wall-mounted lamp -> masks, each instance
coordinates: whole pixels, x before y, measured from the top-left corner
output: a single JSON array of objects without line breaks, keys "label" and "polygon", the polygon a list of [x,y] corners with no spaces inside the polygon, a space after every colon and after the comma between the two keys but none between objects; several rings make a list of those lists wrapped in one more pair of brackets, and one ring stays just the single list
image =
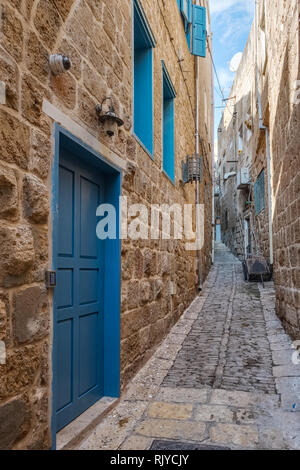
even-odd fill
[{"label": "wall-mounted lamp", "polygon": [[192,154],[194,155],[189,155],[186,157],[186,161],[182,161],[182,181],[184,185],[188,183],[190,183],[194,181],[199,181],[201,182],[203,178],[203,158],[201,155],[197,154]]},{"label": "wall-mounted lamp", "polygon": [[[121,127],[124,123],[124,121],[119,117],[117,115],[115,111],[112,98],[108,97],[107,97],[103,99],[102,103],[97,105],[96,107],[96,111],[99,118],[99,121],[103,124],[106,134],[111,137],[116,133],[117,129],[117,127]],[[110,101],[110,105],[107,111],[103,113],[103,106],[104,102],[109,100]]]},{"label": "wall-mounted lamp", "polygon": [[51,72],[55,75],[58,75],[67,72],[71,67],[71,60],[67,56],[60,54],[53,54],[49,56],[49,64]]}]

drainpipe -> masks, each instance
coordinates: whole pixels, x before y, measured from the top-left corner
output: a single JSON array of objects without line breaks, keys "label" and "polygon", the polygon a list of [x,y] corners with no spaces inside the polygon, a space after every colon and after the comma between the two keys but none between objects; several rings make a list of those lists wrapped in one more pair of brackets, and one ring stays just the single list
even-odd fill
[{"label": "drainpipe", "polygon": [[[197,56],[195,57],[196,65],[195,93],[196,108],[195,112],[196,118],[195,141],[195,153],[199,155],[199,118],[200,114],[199,105],[199,57]],[[200,293],[203,287],[202,276],[201,250],[198,250],[197,253],[198,275],[198,289]],[[196,180],[195,197],[196,204],[200,204],[200,182]],[[200,215],[198,210],[196,210],[196,228],[200,227],[201,220],[199,220]],[[200,1],[196,0],[196,5],[200,6]]]},{"label": "drainpipe", "polygon": [[[212,171],[212,228],[213,226],[212,235],[212,264],[214,264],[215,256],[215,232],[216,228],[215,219],[215,179],[214,166],[215,162],[214,158],[215,154],[214,127],[214,78],[212,64],[211,65],[211,98],[212,96],[211,105],[211,137],[212,159],[212,167],[211,165]],[[213,55],[213,47],[211,44],[211,50]]]},{"label": "drainpipe", "polygon": [[256,73],[256,88],[258,105],[259,117],[259,129],[265,131],[266,147],[267,168],[268,178],[268,196],[269,234],[270,263],[272,266],[274,262],[273,239],[273,212],[272,189],[272,173],[271,162],[270,141],[269,128],[263,124],[262,102],[259,87],[258,57],[258,20],[257,16],[258,12],[258,5],[256,1],[255,6],[255,25],[256,47],[256,61],[255,65]]}]

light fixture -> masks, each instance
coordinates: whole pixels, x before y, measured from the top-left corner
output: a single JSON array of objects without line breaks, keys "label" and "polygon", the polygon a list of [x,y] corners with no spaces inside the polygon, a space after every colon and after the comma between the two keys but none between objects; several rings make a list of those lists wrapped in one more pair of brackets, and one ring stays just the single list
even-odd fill
[{"label": "light fixture", "polygon": [[54,75],[59,75],[59,74],[67,72],[71,67],[71,60],[67,56],[60,54],[51,54],[49,57],[49,64],[51,71]]},{"label": "light fixture", "polygon": [[191,182],[195,181],[199,181],[201,182],[203,178],[203,157],[199,154],[192,154],[194,155],[189,155],[186,157],[186,161],[182,161],[182,180],[183,184],[191,183]]},{"label": "light fixture", "polygon": [[[99,118],[99,121],[103,124],[106,134],[111,137],[116,133],[117,127],[123,126],[124,122],[120,117],[117,116],[117,115],[114,108],[113,101],[111,97],[107,97],[103,99],[102,103],[97,105],[96,107],[96,111]],[[109,100],[110,101],[110,105],[107,111],[103,113],[103,106],[104,102]]]}]

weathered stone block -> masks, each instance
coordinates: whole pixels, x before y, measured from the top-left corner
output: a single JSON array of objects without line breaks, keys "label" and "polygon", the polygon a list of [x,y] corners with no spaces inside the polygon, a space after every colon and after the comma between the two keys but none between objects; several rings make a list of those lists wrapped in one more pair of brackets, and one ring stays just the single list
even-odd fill
[{"label": "weathered stone block", "polygon": [[147,248],[144,252],[144,275],[146,276],[150,276],[150,275],[155,273],[155,253],[148,249]]},{"label": "weathered stone block", "polygon": [[74,44],[79,51],[83,56],[87,56],[87,49],[88,39],[87,35],[81,26],[76,20],[72,18],[72,20],[68,21],[67,24],[67,31],[66,31],[68,36],[74,43]]},{"label": "weathered stone block", "polygon": [[173,419],[183,420],[191,418],[193,406],[189,404],[162,403],[156,402],[151,405],[149,409],[148,414],[150,418]]},{"label": "weathered stone block", "polygon": [[32,386],[37,378],[42,360],[42,351],[40,345],[36,344],[36,345],[27,346],[17,349],[8,351],[5,365],[1,366],[1,370],[3,379],[0,382],[0,399],[19,394],[21,392],[28,386]]},{"label": "weathered stone block", "polygon": [[1,51],[0,56],[0,73],[1,81],[5,82],[6,88],[6,105],[16,110],[18,109],[18,105],[19,89],[18,91],[19,83],[19,72],[17,67],[15,63],[10,59],[8,55]]},{"label": "weathered stone block", "polygon": [[15,441],[23,437],[28,431],[30,427],[30,422],[31,414],[28,405],[21,399],[17,399],[0,407],[0,446],[1,450],[10,450],[12,447]]},{"label": "weathered stone block", "polygon": [[9,305],[9,301],[7,295],[0,293],[0,340],[5,342],[7,348],[10,340],[10,326]]},{"label": "weathered stone block", "polygon": [[194,403],[204,403],[208,401],[209,391],[204,389],[186,388],[182,388],[178,387],[174,388],[162,387],[159,393],[156,398],[157,400],[181,403],[187,403],[185,402]]},{"label": "weathered stone block", "polygon": [[15,14],[14,10],[7,6],[2,4],[1,7],[2,37],[0,42],[6,51],[18,62],[22,61],[23,49],[23,27],[21,22]]},{"label": "weathered stone block", "polygon": [[105,6],[104,5],[103,18],[103,26],[105,31],[113,43],[115,40],[116,30],[116,26],[114,20],[114,19],[108,8]]},{"label": "weathered stone block", "polygon": [[21,11],[22,4],[22,0],[10,0],[10,3],[16,8],[20,11]]},{"label": "weathered stone block", "polygon": [[16,176],[14,170],[1,164],[0,165],[0,215],[4,218],[12,219],[16,219],[18,208],[18,189]]},{"label": "weathered stone block", "polygon": [[53,3],[46,0],[40,0],[36,10],[36,14],[34,20],[34,24],[42,39],[46,46],[50,49],[52,48],[57,38],[60,28],[62,24],[59,14]]},{"label": "weathered stone block", "polygon": [[1,223],[0,228],[0,277],[1,283],[8,275],[18,275],[23,273],[31,267],[34,261],[34,255],[35,257],[33,242],[32,231],[27,225],[7,226]]},{"label": "weathered stone block", "polygon": [[27,0],[25,3],[25,10],[24,14],[27,19],[30,19],[32,14],[32,9],[34,2],[34,0]]},{"label": "weathered stone block", "polygon": [[190,421],[163,420],[159,419],[149,419],[140,424],[137,429],[137,433],[145,436],[187,440],[196,441],[200,441],[204,439],[206,435],[206,427],[205,423],[198,423]]},{"label": "weathered stone block", "polygon": [[121,370],[123,370],[127,365],[132,364],[139,355],[140,348],[139,343],[139,336],[138,334],[134,334],[129,337],[125,339],[121,342]]},{"label": "weathered stone block", "polygon": [[40,41],[37,36],[34,32],[30,32],[26,44],[26,65],[28,70],[39,80],[44,83],[48,76],[50,72],[49,65],[49,53]]},{"label": "weathered stone block", "polygon": [[53,0],[53,2],[55,6],[59,12],[63,20],[67,20],[66,19],[69,13],[74,2],[74,0]]},{"label": "weathered stone block", "polygon": [[195,412],[195,417],[196,421],[213,422],[219,422],[232,423],[234,418],[234,414],[229,408],[224,406],[208,405],[198,405]]},{"label": "weathered stone block", "polygon": [[140,287],[140,296],[141,300],[143,303],[147,303],[150,301],[151,301],[152,294],[151,285],[149,282],[145,281],[142,281]]},{"label": "weathered stone block", "polygon": [[14,117],[2,110],[0,110],[0,148],[1,146],[0,159],[1,159],[10,163],[14,163],[23,169],[27,169],[28,165],[29,156],[30,134],[29,128]]},{"label": "weathered stone block", "polygon": [[49,92],[44,88],[40,84],[33,76],[29,74],[24,74],[22,82],[22,113],[25,118],[30,122],[48,133],[49,133],[49,127],[48,122],[44,120],[45,117],[42,112],[42,104],[44,98],[49,98]]},{"label": "weathered stone block", "polygon": [[67,107],[71,109],[75,108],[76,100],[76,81],[70,73],[65,73],[57,76],[51,75],[51,86],[53,90],[56,95],[63,103]]},{"label": "weathered stone block", "polygon": [[254,448],[258,443],[258,430],[256,426],[248,426],[228,424],[218,424],[212,427],[210,431],[210,436],[212,441],[217,443],[228,444],[232,443],[232,444],[244,447]]},{"label": "weathered stone block", "polygon": [[101,21],[102,17],[103,5],[103,1],[101,0],[87,0],[87,2],[93,13],[95,17],[98,21]]},{"label": "weathered stone block", "polygon": [[107,93],[107,86],[103,79],[100,75],[96,74],[87,64],[84,64],[83,71],[83,80],[84,84],[87,89],[98,101],[102,101],[103,97],[105,97]]},{"label": "weathered stone block", "polygon": [[139,330],[145,326],[145,318],[143,309],[139,308],[127,313],[123,315],[122,320],[122,328],[121,326],[122,334],[122,338],[125,338],[134,334],[139,331]]},{"label": "weathered stone block", "polygon": [[79,117],[92,129],[99,129],[99,123],[97,115],[95,111],[96,103],[97,105],[97,100],[94,101],[90,96],[85,90],[80,88],[78,94]]},{"label": "weathered stone block", "polygon": [[36,177],[29,175],[25,175],[23,182],[23,189],[24,211],[26,217],[32,221],[36,223],[46,223],[48,216],[49,212],[49,208],[48,191],[45,185],[40,182]]},{"label": "weathered stone block", "polygon": [[79,1],[73,14],[73,18],[83,27],[83,29],[89,37],[92,33],[92,26],[94,22],[94,19],[93,14],[91,10],[87,5],[87,3],[83,0],[79,0]]},{"label": "weathered stone block", "polygon": [[15,294],[14,299],[14,310],[13,314],[14,330],[14,335],[19,343],[22,343],[33,340],[37,340],[46,334],[48,329],[48,297],[46,289],[39,286],[35,286],[33,287],[25,288]]},{"label": "weathered stone block", "polygon": [[36,175],[45,180],[48,176],[52,154],[51,143],[48,137],[41,133],[34,130],[32,132],[31,149],[30,170],[34,172]]},{"label": "weathered stone block", "polygon": [[128,284],[128,299],[127,297],[128,305],[128,309],[133,309],[139,306],[140,302],[140,285],[138,281],[129,281]]}]

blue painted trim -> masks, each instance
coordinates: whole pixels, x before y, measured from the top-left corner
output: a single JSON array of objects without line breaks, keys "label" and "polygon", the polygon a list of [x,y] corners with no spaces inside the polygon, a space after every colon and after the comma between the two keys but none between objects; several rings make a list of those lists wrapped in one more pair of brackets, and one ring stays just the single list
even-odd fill
[{"label": "blue painted trim", "polygon": [[[175,186],[176,175],[175,171],[175,102],[176,92],[167,69],[163,60],[162,61],[162,132],[162,147],[163,152],[162,171],[168,178],[171,183]],[[166,110],[167,113],[165,117]]]},{"label": "blue painted trim", "polygon": [[[143,9],[139,0],[132,0],[132,75],[132,104],[133,102],[132,111],[132,135],[136,138],[143,148],[151,158],[153,161],[154,157],[154,60],[153,49],[156,45],[155,38],[151,38],[152,32]],[[149,147],[142,141],[141,137],[138,137],[135,122],[137,120],[135,106],[136,93],[135,92],[135,28],[134,26],[136,13],[138,16],[138,20],[139,20],[145,36],[145,41],[148,45],[148,50],[151,50],[151,96],[149,96],[151,103],[151,115],[148,119],[148,125],[151,135],[151,143],[148,141]],[[144,51],[148,51],[146,47]],[[139,120],[144,120],[144,117]]]},{"label": "blue painted trim", "polygon": [[176,91],[171,79],[168,71],[165,64],[164,60],[161,60],[163,72],[163,76],[166,81],[170,91],[174,99],[176,96]]},{"label": "blue painted trim", "polygon": [[174,187],[176,187],[175,178],[173,181],[172,179],[167,173],[164,169],[162,169],[162,173]]},{"label": "blue painted trim", "polygon": [[182,0],[177,0],[178,9],[180,14],[181,18],[185,31],[186,38],[189,50],[191,53],[192,46],[191,48],[192,43],[191,39],[192,39],[191,31],[192,19],[192,0],[189,0],[188,7],[189,14],[189,18],[185,18],[187,17],[183,14],[182,5]]},{"label": "blue painted trim", "polygon": [[[104,249],[105,253],[104,312],[104,396],[120,397],[120,323],[121,299],[121,241],[118,235],[116,240],[107,240]],[[105,189],[105,200],[115,205],[117,216],[117,229],[119,225],[119,199],[122,189],[122,169],[110,163],[100,154],[55,122],[53,134],[55,140],[52,170],[51,211],[52,225],[52,258],[51,263],[52,269],[56,271],[56,261],[58,230],[59,158],[61,146],[68,148],[70,152],[80,153],[88,163],[96,165],[109,181]],[[51,427],[52,444],[51,449],[55,451],[56,445],[55,381],[55,328],[53,328],[52,365],[52,376]],[[112,291],[116,295],[111,295]]]},{"label": "blue painted trim", "polygon": [[154,161],[154,152],[152,153],[148,150],[139,138],[134,132],[133,130],[132,135],[136,140],[138,143],[143,149],[151,159],[152,160]]},{"label": "blue painted trim", "polygon": [[[56,256],[53,255],[57,252],[57,239],[58,233],[57,229],[58,221],[58,206],[59,162],[60,134],[60,126],[54,123],[54,151],[52,167],[52,180],[51,203],[52,243],[52,252],[51,269],[56,270]],[[51,439],[52,437],[51,447],[52,451],[56,449],[56,424],[55,401],[55,382],[54,365],[56,362],[55,347],[54,349],[55,340],[54,315],[52,315],[53,321],[52,350],[52,389],[51,412]],[[54,296],[52,296],[52,308],[54,313],[54,306],[53,304]]]},{"label": "blue painted trim", "polygon": [[133,0],[133,8],[135,9],[141,23],[145,32],[147,38],[147,42],[149,42],[150,46],[150,47],[155,48],[157,43],[156,42],[154,35],[147,19],[145,12],[141,3],[140,0]]}]

